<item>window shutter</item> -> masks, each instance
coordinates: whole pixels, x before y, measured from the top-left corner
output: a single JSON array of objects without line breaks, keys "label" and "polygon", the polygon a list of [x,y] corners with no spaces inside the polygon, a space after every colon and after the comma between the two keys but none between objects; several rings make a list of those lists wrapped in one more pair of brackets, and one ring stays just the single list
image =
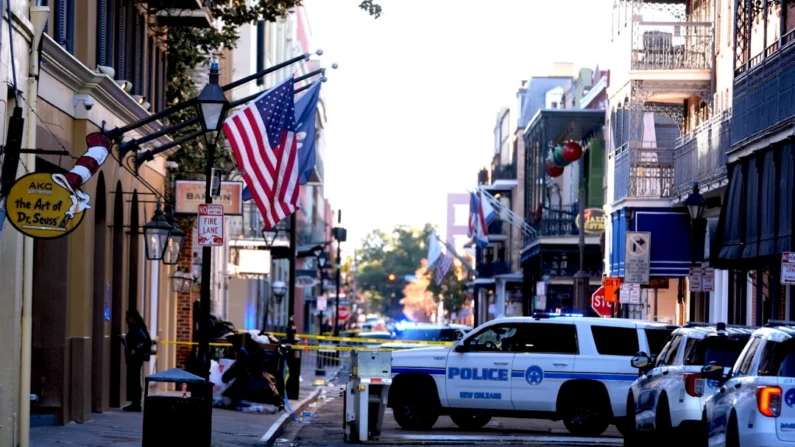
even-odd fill
[{"label": "window shutter", "polygon": [[66,46],[67,50],[70,54],[74,54],[75,36],[75,17],[76,13],[75,8],[75,0],[66,0],[66,42]]},{"label": "window shutter", "polygon": [[120,0],[116,0],[116,40],[115,44],[116,57],[115,66],[116,78],[120,80],[125,79],[126,73],[126,45],[127,41],[126,36],[127,10],[124,4]]},{"label": "window shutter", "polygon": [[55,7],[55,35],[53,36],[58,44],[65,48],[67,47],[66,43],[67,33],[66,31],[68,18],[67,15],[67,0],[57,0]]},{"label": "window shutter", "polygon": [[108,65],[106,55],[108,41],[107,37],[108,23],[106,22],[107,16],[107,9],[108,7],[107,0],[97,0],[97,21],[98,25],[97,34],[97,59],[98,65]]},{"label": "window shutter", "polygon": [[134,94],[143,95],[144,87],[144,78],[145,52],[144,41],[145,31],[142,26],[145,26],[142,15],[133,10],[135,18],[134,41],[134,47],[133,82]]}]

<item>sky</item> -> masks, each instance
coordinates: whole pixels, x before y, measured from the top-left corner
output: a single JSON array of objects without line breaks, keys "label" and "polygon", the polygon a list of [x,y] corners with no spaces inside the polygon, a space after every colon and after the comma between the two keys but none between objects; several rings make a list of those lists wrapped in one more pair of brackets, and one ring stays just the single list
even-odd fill
[{"label": "sky", "polygon": [[611,6],[610,0],[377,0],[385,13],[377,20],[358,8],[360,0],[303,0],[312,34],[312,46],[323,49],[322,66],[339,63],[339,70],[329,70],[323,92],[327,113],[325,168],[325,192],[334,210],[342,209],[342,225],[348,229],[348,241],[356,243],[374,228],[389,230],[399,223],[420,227],[429,221],[445,232],[447,193],[475,189],[478,170],[489,165],[493,152],[493,130],[500,107],[511,107],[515,127],[516,92],[522,80],[548,72],[553,62],[572,62],[578,67],[596,68],[609,45]]}]

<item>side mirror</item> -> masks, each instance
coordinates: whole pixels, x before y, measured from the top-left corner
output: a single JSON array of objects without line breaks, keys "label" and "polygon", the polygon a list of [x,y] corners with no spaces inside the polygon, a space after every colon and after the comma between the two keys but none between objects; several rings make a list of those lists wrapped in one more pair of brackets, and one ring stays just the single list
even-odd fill
[{"label": "side mirror", "polygon": [[461,344],[455,345],[454,352],[461,353],[469,352],[471,350],[470,349],[467,345]]},{"label": "side mirror", "polygon": [[717,363],[713,361],[706,365],[702,367],[701,372],[701,377],[708,380],[716,380],[721,381],[725,379],[724,370],[724,366]]},{"label": "side mirror", "polygon": [[638,352],[631,360],[631,366],[634,368],[640,369],[642,370],[648,367],[652,362],[652,360],[650,356],[644,352]]}]

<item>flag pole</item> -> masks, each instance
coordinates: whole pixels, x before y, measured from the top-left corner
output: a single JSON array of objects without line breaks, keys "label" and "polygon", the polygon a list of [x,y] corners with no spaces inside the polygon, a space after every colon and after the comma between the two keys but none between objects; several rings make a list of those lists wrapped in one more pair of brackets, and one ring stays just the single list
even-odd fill
[{"label": "flag pole", "polygon": [[457,254],[456,250],[445,241],[440,238],[437,233],[436,237],[447,249],[455,258],[459,260],[468,271],[473,275],[477,275],[477,273],[471,266],[468,261],[467,261],[459,255]]}]

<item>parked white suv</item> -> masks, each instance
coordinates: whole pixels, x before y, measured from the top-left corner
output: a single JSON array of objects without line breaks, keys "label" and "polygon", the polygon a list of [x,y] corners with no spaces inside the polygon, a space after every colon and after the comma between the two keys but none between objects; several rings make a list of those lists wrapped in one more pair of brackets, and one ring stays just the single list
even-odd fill
[{"label": "parked white suv", "polygon": [[533,317],[518,317],[497,319],[483,324],[449,347],[423,348],[394,352],[392,359],[393,384],[390,389],[388,402],[398,424],[405,429],[425,430],[432,427],[440,415],[450,415],[455,424],[466,429],[482,428],[494,416],[521,417],[561,420],[572,434],[586,436],[599,436],[610,424],[624,420],[626,398],[630,384],[637,378],[637,370],[630,366],[630,359],[640,351],[657,353],[675,327],[646,321],[558,316],[554,314],[540,314]]},{"label": "parked white suv", "polygon": [[725,365],[734,363],[750,338],[754,329],[748,327],[728,326],[722,323],[711,325],[704,323],[690,323],[684,327],[675,330],[658,356],[654,359],[644,352],[632,359],[632,364],[640,369],[641,375],[632,385],[627,398],[626,411],[629,427],[624,441],[627,446],[646,445],[653,435],[656,439],[668,439],[674,430],[682,432],[685,440],[700,433],[701,422],[704,402],[717,388],[716,381],[705,381],[700,375],[704,365],[713,362]]},{"label": "parked white suv", "polygon": [[795,322],[770,321],[764,328],[756,330],[728,375],[724,371],[724,365],[712,363],[703,368],[702,374],[705,379],[718,381],[718,391],[707,399],[702,417],[708,438],[708,444],[712,447],[750,447],[795,446]]}]

